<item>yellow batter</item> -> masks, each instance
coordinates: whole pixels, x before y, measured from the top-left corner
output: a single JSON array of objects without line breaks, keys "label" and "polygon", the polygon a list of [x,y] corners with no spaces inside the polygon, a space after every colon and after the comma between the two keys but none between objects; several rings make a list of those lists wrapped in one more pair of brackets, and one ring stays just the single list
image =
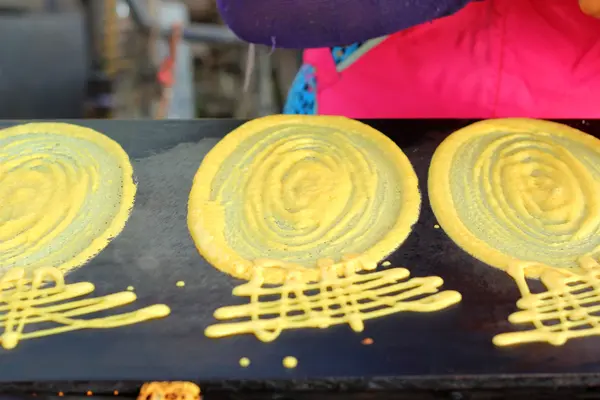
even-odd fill
[{"label": "yellow batter", "polygon": [[94,291],[94,284],[87,282],[66,284],[62,273],[58,268],[44,267],[36,269],[29,273],[23,268],[14,268],[5,273],[0,281],[0,327],[4,328],[4,332],[0,335],[0,344],[6,349],[13,349],[21,340],[42,337],[80,329],[102,329],[118,327],[167,316],[170,312],[170,308],[163,304],[153,305],[131,312],[111,316],[91,318],[80,318],[131,303],[136,300],[136,295],[129,291],[93,298],[82,298]]},{"label": "yellow batter", "polygon": [[81,265],[101,251],[110,241],[122,231],[133,205],[136,188],[133,179],[133,171],[127,155],[118,144],[105,136],[91,129],[63,123],[32,123],[0,130],[0,273],[16,266],[31,270],[41,267],[56,267],[64,272]]},{"label": "yellow batter", "polygon": [[246,357],[242,357],[239,361],[239,365],[244,368],[247,368],[251,363],[250,359]]},{"label": "yellow batter", "polygon": [[592,257],[586,256],[579,260],[581,268],[585,272],[581,274],[574,274],[569,271],[542,267],[541,280],[548,290],[538,293],[532,293],[529,288],[525,277],[527,269],[533,268],[537,269],[541,268],[535,263],[518,262],[511,265],[507,271],[515,280],[523,297],[516,303],[521,310],[512,314],[508,320],[514,324],[528,324],[533,325],[533,329],[499,334],[494,339],[494,343],[498,346],[506,346],[534,342],[546,342],[556,346],[565,344],[569,339],[581,337],[596,336],[600,335],[600,265]]},{"label": "yellow batter", "polygon": [[326,268],[321,269],[321,278],[318,283],[307,284],[290,276],[283,285],[265,287],[261,272],[266,270],[258,270],[251,281],[235,288],[232,294],[250,298],[250,303],[219,308],[215,313],[216,318],[225,322],[210,326],[204,331],[207,337],[219,337],[247,333],[253,333],[260,341],[267,342],[275,340],[284,330],[306,328],[327,328],[331,326],[346,323],[355,331],[359,332],[364,329],[364,321],[402,312],[434,312],[458,303],[461,299],[460,293],[453,291],[438,291],[444,281],[436,276],[410,279],[409,270],[402,268],[394,268],[376,272],[356,273],[359,267],[352,265],[357,260],[350,260],[346,266],[345,276],[341,277]]},{"label": "yellow batter", "polygon": [[296,368],[298,364],[298,360],[295,357],[291,356],[287,356],[283,359],[282,363],[285,368],[290,369]]},{"label": "yellow batter", "polygon": [[204,159],[195,177],[189,200],[188,224],[193,238],[201,254],[215,267],[238,278],[251,279],[257,267],[261,267],[264,283],[283,283],[290,272],[294,272],[301,281],[315,281],[319,279],[319,267],[325,267],[339,271],[344,268],[343,256],[358,258],[356,265],[364,269],[374,269],[378,262],[395,250],[406,238],[418,218],[420,203],[417,178],[407,157],[389,138],[372,128],[359,122],[340,117],[308,116],[270,116],[247,123],[232,132],[219,142]]},{"label": "yellow batter", "polygon": [[522,119],[499,119],[479,122],[458,131],[448,137],[435,152],[430,169],[428,185],[432,208],[441,226],[455,242],[473,256],[490,265],[503,269],[517,261],[535,261],[537,266],[526,270],[527,277],[538,277],[547,266],[570,269],[581,272],[577,262],[581,255],[596,255],[600,250],[600,140],[565,125],[545,121]]}]

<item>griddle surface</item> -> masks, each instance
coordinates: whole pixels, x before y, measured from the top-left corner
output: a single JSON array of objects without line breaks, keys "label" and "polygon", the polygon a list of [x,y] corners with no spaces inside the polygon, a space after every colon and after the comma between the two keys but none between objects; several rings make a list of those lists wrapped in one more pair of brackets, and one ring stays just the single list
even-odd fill
[{"label": "griddle surface", "polygon": [[[440,275],[445,281],[444,288],[458,290],[463,294],[463,301],[450,309],[432,314],[403,313],[367,322],[365,332],[357,334],[344,324],[324,330],[309,329],[284,332],[275,342],[266,344],[249,335],[218,339],[205,338],[203,330],[215,321],[211,313],[218,307],[244,301],[231,296],[231,289],[239,282],[214,269],[198,254],[188,232],[186,223],[187,201],[193,177],[204,155],[217,141],[242,122],[229,120],[202,120],[177,122],[135,121],[71,121],[97,130],[118,141],[131,156],[139,187],[134,210],[122,234],[91,262],[68,276],[68,281],[91,281],[97,286],[96,294],[107,294],[134,286],[139,298],[134,307],[164,302],[173,309],[168,318],[116,329],[79,331],[39,339],[25,340],[13,351],[0,350],[0,381],[9,386],[19,382],[106,382],[105,390],[112,390],[113,382],[160,380],[188,380],[202,382],[237,381],[242,385],[267,381],[292,382],[362,382],[366,386],[385,381],[401,384],[420,379],[439,385],[446,383],[502,382],[515,378],[541,384],[563,382],[598,384],[595,374],[600,373],[600,337],[572,340],[563,347],[535,344],[506,348],[494,348],[492,338],[495,334],[516,329],[506,321],[519,296],[516,286],[507,275],[472,258],[454,244],[436,224],[427,196],[427,173],[432,153],[446,135],[473,121],[373,121],[369,123],[396,141],[408,156],[419,176],[423,202],[420,218],[408,240],[390,259],[393,265],[408,267],[414,276]],[[575,121],[568,123],[592,134],[600,134],[600,123]],[[298,357],[298,368],[291,370],[283,369],[281,361],[287,355]],[[252,363],[248,368],[238,367],[240,357],[249,357]],[[364,337],[372,337],[375,343],[369,347],[360,343]],[[178,280],[185,280],[185,288],[175,286]],[[18,122],[3,122],[0,126],[5,127]]]}]

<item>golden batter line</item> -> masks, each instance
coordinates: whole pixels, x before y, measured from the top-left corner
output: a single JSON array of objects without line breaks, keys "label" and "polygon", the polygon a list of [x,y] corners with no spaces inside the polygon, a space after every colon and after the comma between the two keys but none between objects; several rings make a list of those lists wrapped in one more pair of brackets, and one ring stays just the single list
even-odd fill
[{"label": "golden batter line", "polygon": [[[0,344],[6,349],[13,349],[21,340],[42,337],[82,329],[119,327],[166,316],[171,312],[168,306],[161,304],[153,305],[131,312],[99,318],[85,319],[76,318],[125,305],[136,301],[136,295],[128,291],[116,293],[100,297],[72,300],[92,293],[95,289],[93,283],[83,282],[66,285],[63,274],[58,268],[44,267],[32,271],[29,276],[24,268],[15,268],[8,271],[0,281],[0,327],[5,328],[0,338]],[[61,326],[49,328],[39,328],[26,331],[27,326],[50,322],[56,323]]]},{"label": "golden batter line", "polygon": [[541,268],[538,264],[530,262],[522,262],[513,264],[508,271],[518,285],[522,297],[516,304],[521,310],[514,313],[509,317],[509,321],[514,324],[532,324],[534,329],[523,331],[498,334],[494,339],[494,343],[498,346],[507,346],[521,343],[536,342],[546,342],[556,346],[565,344],[569,339],[581,337],[600,335],[600,265],[591,257],[587,256],[580,259],[580,266],[584,273],[579,275],[563,270],[545,267],[540,278],[548,290],[541,293],[531,293],[525,277],[527,268]]},{"label": "golden batter line", "polygon": [[282,285],[265,287],[263,275],[260,268],[250,281],[235,288],[233,294],[237,296],[250,298],[249,304],[223,307],[215,311],[215,317],[220,320],[244,319],[240,322],[227,322],[209,326],[204,333],[209,337],[221,337],[252,332],[260,341],[269,342],[275,340],[285,329],[316,328],[326,328],[333,325],[347,323],[354,331],[361,332],[364,328],[364,321],[404,311],[423,312],[431,312],[441,310],[457,303],[461,300],[461,294],[455,291],[438,291],[444,281],[439,277],[410,278],[410,272],[403,268],[395,268],[382,271],[357,274],[355,266],[349,265],[342,277],[326,269],[321,270],[322,278],[319,283],[306,284],[292,275]]}]

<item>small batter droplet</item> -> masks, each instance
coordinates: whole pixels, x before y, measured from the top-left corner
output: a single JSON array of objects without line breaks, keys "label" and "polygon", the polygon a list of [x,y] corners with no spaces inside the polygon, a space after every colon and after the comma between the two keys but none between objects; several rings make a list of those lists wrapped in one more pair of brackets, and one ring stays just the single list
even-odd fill
[{"label": "small batter droplet", "polygon": [[288,356],[283,359],[283,366],[286,368],[291,369],[296,367],[298,363],[298,361],[295,357],[289,356]]},{"label": "small batter droplet", "polygon": [[382,264],[382,266],[387,267],[391,266],[391,262],[389,261],[384,261]]},{"label": "small batter droplet", "polygon": [[179,287],[183,287],[185,286],[185,282],[183,281],[178,281],[177,283],[176,281],[176,286]]},{"label": "small batter droplet", "polygon": [[134,287],[132,286],[128,286],[127,289],[129,291],[133,291],[134,289]]},{"label": "small batter droplet", "polygon": [[436,224],[434,226],[435,229],[439,229],[440,227],[440,225]]},{"label": "small batter droplet", "polygon": [[239,360],[239,362],[240,366],[245,368],[249,366],[250,364],[251,363],[249,358],[245,357],[244,357]]}]

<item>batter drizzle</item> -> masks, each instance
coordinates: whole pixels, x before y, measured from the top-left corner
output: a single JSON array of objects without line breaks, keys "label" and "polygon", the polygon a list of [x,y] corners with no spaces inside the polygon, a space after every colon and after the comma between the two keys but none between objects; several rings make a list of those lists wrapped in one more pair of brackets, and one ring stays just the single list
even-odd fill
[{"label": "batter drizzle", "polygon": [[[536,342],[546,342],[556,346],[565,344],[569,339],[583,337],[600,335],[600,265],[592,257],[586,256],[580,259],[581,270],[586,271],[581,275],[574,274],[568,271],[538,266],[534,263],[520,262],[511,265],[508,271],[517,284],[522,296],[517,305],[521,310],[512,314],[508,319],[512,324],[532,324],[534,329],[500,334],[494,338],[494,343],[498,346],[506,346],[523,343]],[[525,277],[527,268],[544,268],[540,278],[548,290],[541,293],[531,293]]]},{"label": "batter drizzle", "polygon": [[[0,344],[6,349],[13,349],[21,340],[42,337],[80,329],[102,328],[102,329],[118,327],[167,316],[170,312],[170,308],[162,304],[154,305],[131,312],[99,318],[85,319],[77,318],[131,303],[136,300],[136,295],[129,291],[116,293],[100,297],[72,300],[94,292],[94,284],[87,282],[66,284],[62,273],[59,269],[47,267],[34,270],[29,276],[23,268],[16,268],[8,271],[0,281],[0,327],[5,328],[0,338]],[[36,328],[36,324],[48,323],[49,321],[60,326],[48,328]],[[30,330],[25,330],[29,326],[35,327]]]},{"label": "batter drizzle", "polygon": [[[334,325],[346,323],[356,332],[362,331],[366,320],[406,311],[419,312],[431,312],[441,310],[457,303],[462,299],[460,293],[453,291],[438,291],[444,281],[439,277],[410,278],[409,270],[402,268],[395,268],[377,272],[355,273],[362,268],[351,265],[359,261],[354,260],[347,263],[346,276],[340,277],[325,268],[321,269],[322,277],[318,283],[308,284],[302,281],[292,274],[283,285],[265,287],[260,268],[252,280],[235,288],[232,294],[250,298],[249,304],[223,307],[215,311],[215,317],[220,320],[244,320],[237,322],[228,322],[209,326],[204,333],[209,337],[220,337],[253,332],[260,341],[269,342],[275,340],[285,329],[316,328],[326,328]],[[269,300],[261,299],[269,296]]]}]

